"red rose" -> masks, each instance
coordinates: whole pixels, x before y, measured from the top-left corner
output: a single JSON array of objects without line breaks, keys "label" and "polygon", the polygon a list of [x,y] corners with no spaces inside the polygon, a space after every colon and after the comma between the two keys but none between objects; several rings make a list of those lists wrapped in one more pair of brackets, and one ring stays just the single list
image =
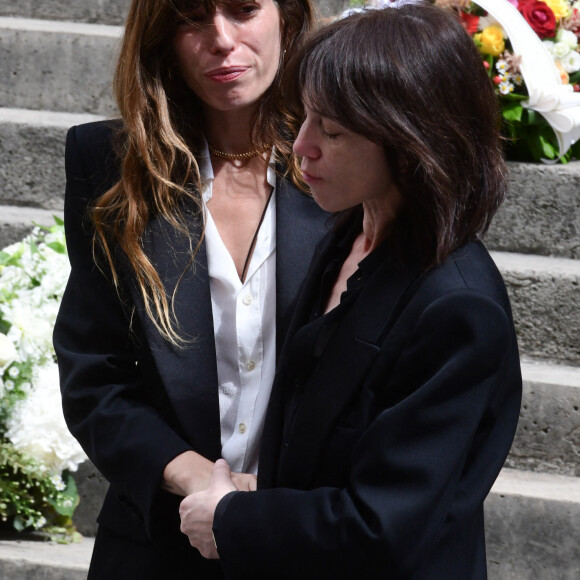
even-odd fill
[{"label": "red rose", "polygon": [[471,35],[475,34],[477,32],[479,20],[479,16],[463,12],[461,12],[461,17],[462,23],[467,32]]},{"label": "red rose", "polygon": [[519,1],[518,9],[535,32],[541,39],[554,36],[556,28],[556,19],[554,14],[547,4],[538,0]]}]

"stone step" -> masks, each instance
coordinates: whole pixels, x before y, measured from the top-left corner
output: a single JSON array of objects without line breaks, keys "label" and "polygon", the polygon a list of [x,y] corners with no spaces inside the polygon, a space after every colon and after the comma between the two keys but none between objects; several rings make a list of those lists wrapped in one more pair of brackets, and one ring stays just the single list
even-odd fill
[{"label": "stone step", "polygon": [[0,205],[33,206],[46,209],[62,209],[65,181],[64,166],[64,155],[66,132],[70,126],[101,119],[96,115],[63,113],[48,111],[0,108],[0,158],[2,162],[0,166]]},{"label": "stone step", "polygon": [[[509,197],[498,213],[485,240],[487,247],[496,250],[580,259],[580,161],[566,165],[554,166],[513,163]],[[0,157],[3,161],[0,171],[0,203],[13,203],[19,205],[36,205],[40,207],[60,206],[64,184],[63,169],[63,155],[66,130],[72,125],[104,118],[99,115],[7,108],[0,108]]]},{"label": "stone step", "polygon": [[0,16],[8,16],[39,19],[68,20],[72,21],[119,25],[123,22],[131,0],[0,0]]},{"label": "stone step", "polygon": [[580,260],[502,252],[492,252],[492,256],[503,276],[507,286],[511,301],[521,353],[526,357],[554,361],[575,366],[580,366],[580,342],[578,335],[580,324]]},{"label": "stone step", "polygon": [[72,112],[79,112],[108,115],[115,111],[111,89],[115,55],[122,29],[116,26],[31,19],[0,17],[0,77],[5,80],[0,85],[0,107],[13,107]]},{"label": "stone step", "polygon": [[485,503],[488,573],[491,580],[578,580],[580,573],[580,478],[549,474],[541,474],[508,469],[504,469],[500,475]]},{"label": "stone step", "polygon": [[[65,20],[115,25],[123,24],[131,0],[41,0],[0,0],[0,16],[11,16],[38,19]],[[349,6],[349,0],[315,0],[314,2],[323,18],[338,14]]]},{"label": "stone step", "polygon": [[580,477],[580,367],[572,367],[522,361],[523,397],[519,422],[514,442],[506,463],[507,467],[533,471]]},{"label": "stone step", "polygon": [[[578,523],[580,519],[580,479],[555,475],[525,473],[504,468],[485,503],[489,580],[577,580],[580,576],[580,544],[578,540]],[[75,580],[85,578],[93,543],[93,539],[85,537],[81,543],[64,545],[34,541],[22,536],[14,535],[0,539],[0,577],[12,580],[28,580],[32,578],[41,578],[45,580]]]},{"label": "stone step", "polygon": [[[522,361],[523,398],[518,427],[515,439],[505,467],[553,474],[580,477],[580,367],[569,367],[536,362]],[[75,524],[80,532],[87,535],[94,535],[96,531],[96,519],[108,487],[107,482],[89,461],[81,465],[75,477],[81,500],[74,517]]]},{"label": "stone step", "polygon": [[0,249],[23,239],[33,228],[35,224],[47,226],[54,225],[54,216],[63,217],[63,210],[49,210],[37,208],[10,206],[0,206]]},{"label": "stone step", "polygon": [[81,542],[68,544],[61,544],[31,539],[29,535],[3,534],[0,538],[0,578],[7,580],[85,580],[86,578],[94,542],[94,538],[83,538]]},{"label": "stone step", "polygon": [[485,240],[488,247],[503,251],[542,255],[550,255],[580,259],[580,160],[563,165],[554,165],[523,163],[509,163],[510,175],[510,186],[508,196],[495,218]]}]

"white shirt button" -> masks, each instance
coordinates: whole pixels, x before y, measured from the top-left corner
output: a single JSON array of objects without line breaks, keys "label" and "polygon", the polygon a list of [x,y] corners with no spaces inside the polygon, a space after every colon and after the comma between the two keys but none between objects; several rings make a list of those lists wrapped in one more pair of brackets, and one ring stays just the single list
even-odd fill
[{"label": "white shirt button", "polygon": [[250,294],[248,294],[244,296],[242,300],[244,305],[249,306],[253,301],[253,296]]},{"label": "white shirt button", "polygon": [[247,370],[251,371],[255,369],[256,365],[255,361],[251,360],[248,360],[246,364],[246,366]]},{"label": "white shirt button", "polygon": [[245,424],[244,423],[240,423],[238,427],[240,433],[243,434],[246,432],[247,428]]}]

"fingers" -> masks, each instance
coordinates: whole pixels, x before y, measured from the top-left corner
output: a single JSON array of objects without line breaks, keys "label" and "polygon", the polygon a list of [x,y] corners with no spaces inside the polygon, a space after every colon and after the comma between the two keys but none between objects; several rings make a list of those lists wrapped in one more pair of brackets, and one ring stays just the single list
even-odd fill
[{"label": "fingers", "polygon": [[256,491],[257,487],[257,476],[253,474],[237,473],[232,473],[232,479],[238,491]]},{"label": "fingers", "polygon": [[223,458],[216,461],[213,469],[211,481],[209,490],[218,490],[224,495],[230,491],[236,491],[237,487],[234,483],[229,465]]},{"label": "fingers", "polygon": [[213,469],[213,477],[223,477],[231,479],[231,470],[226,460],[220,457],[215,463]]}]

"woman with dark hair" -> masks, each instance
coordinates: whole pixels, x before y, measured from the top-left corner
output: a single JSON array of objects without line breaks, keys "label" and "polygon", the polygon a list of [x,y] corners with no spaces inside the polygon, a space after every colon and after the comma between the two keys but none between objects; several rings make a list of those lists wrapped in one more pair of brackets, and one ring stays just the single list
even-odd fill
[{"label": "woman with dark hair", "polygon": [[67,137],[65,223],[72,270],[53,335],[60,369],[64,411],[70,430],[111,485],[101,512],[89,579],[221,579],[220,563],[205,561],[180,532],[178,507],[181,497],[207,486],[214,461],[223,456],[231,464],[237,489],[255,489],[259,445],[275,367],[277,335],[283,337],[289,310],[316,244],[324,232],[327,217],[309,197],[296,189],[302,182],[291,156],[292,118],[282,99],[281,76],[285,60],[311,27],[312,11],[308,0],[132,0],[113,84],[122,120],[72,127]]},{"label": "woman with dark hair", "polygon": [[519,413],[521,384],[518,349],[508,297],[501,276],[480,240],[506,192],[506,174],[498,131],[498,109],[494,92],[473,42],[452,14],[428,4],[409,4],[397,9],[369,10],[338,21],[319,31],[296,56],[293,78],[304,108],[304,121],[294,145],[306,181],[320,206],[341,216],[336,228],[320,243],[297,303],[277,372],[264,431],[257,493],[235,492],[224,460],[216,463],[209,489],[187,497],[181,504],[182,529],[205,557],[220,558],[227,578],[395,579],[470,580],[486,578],[483,503],[510,449]]}]

